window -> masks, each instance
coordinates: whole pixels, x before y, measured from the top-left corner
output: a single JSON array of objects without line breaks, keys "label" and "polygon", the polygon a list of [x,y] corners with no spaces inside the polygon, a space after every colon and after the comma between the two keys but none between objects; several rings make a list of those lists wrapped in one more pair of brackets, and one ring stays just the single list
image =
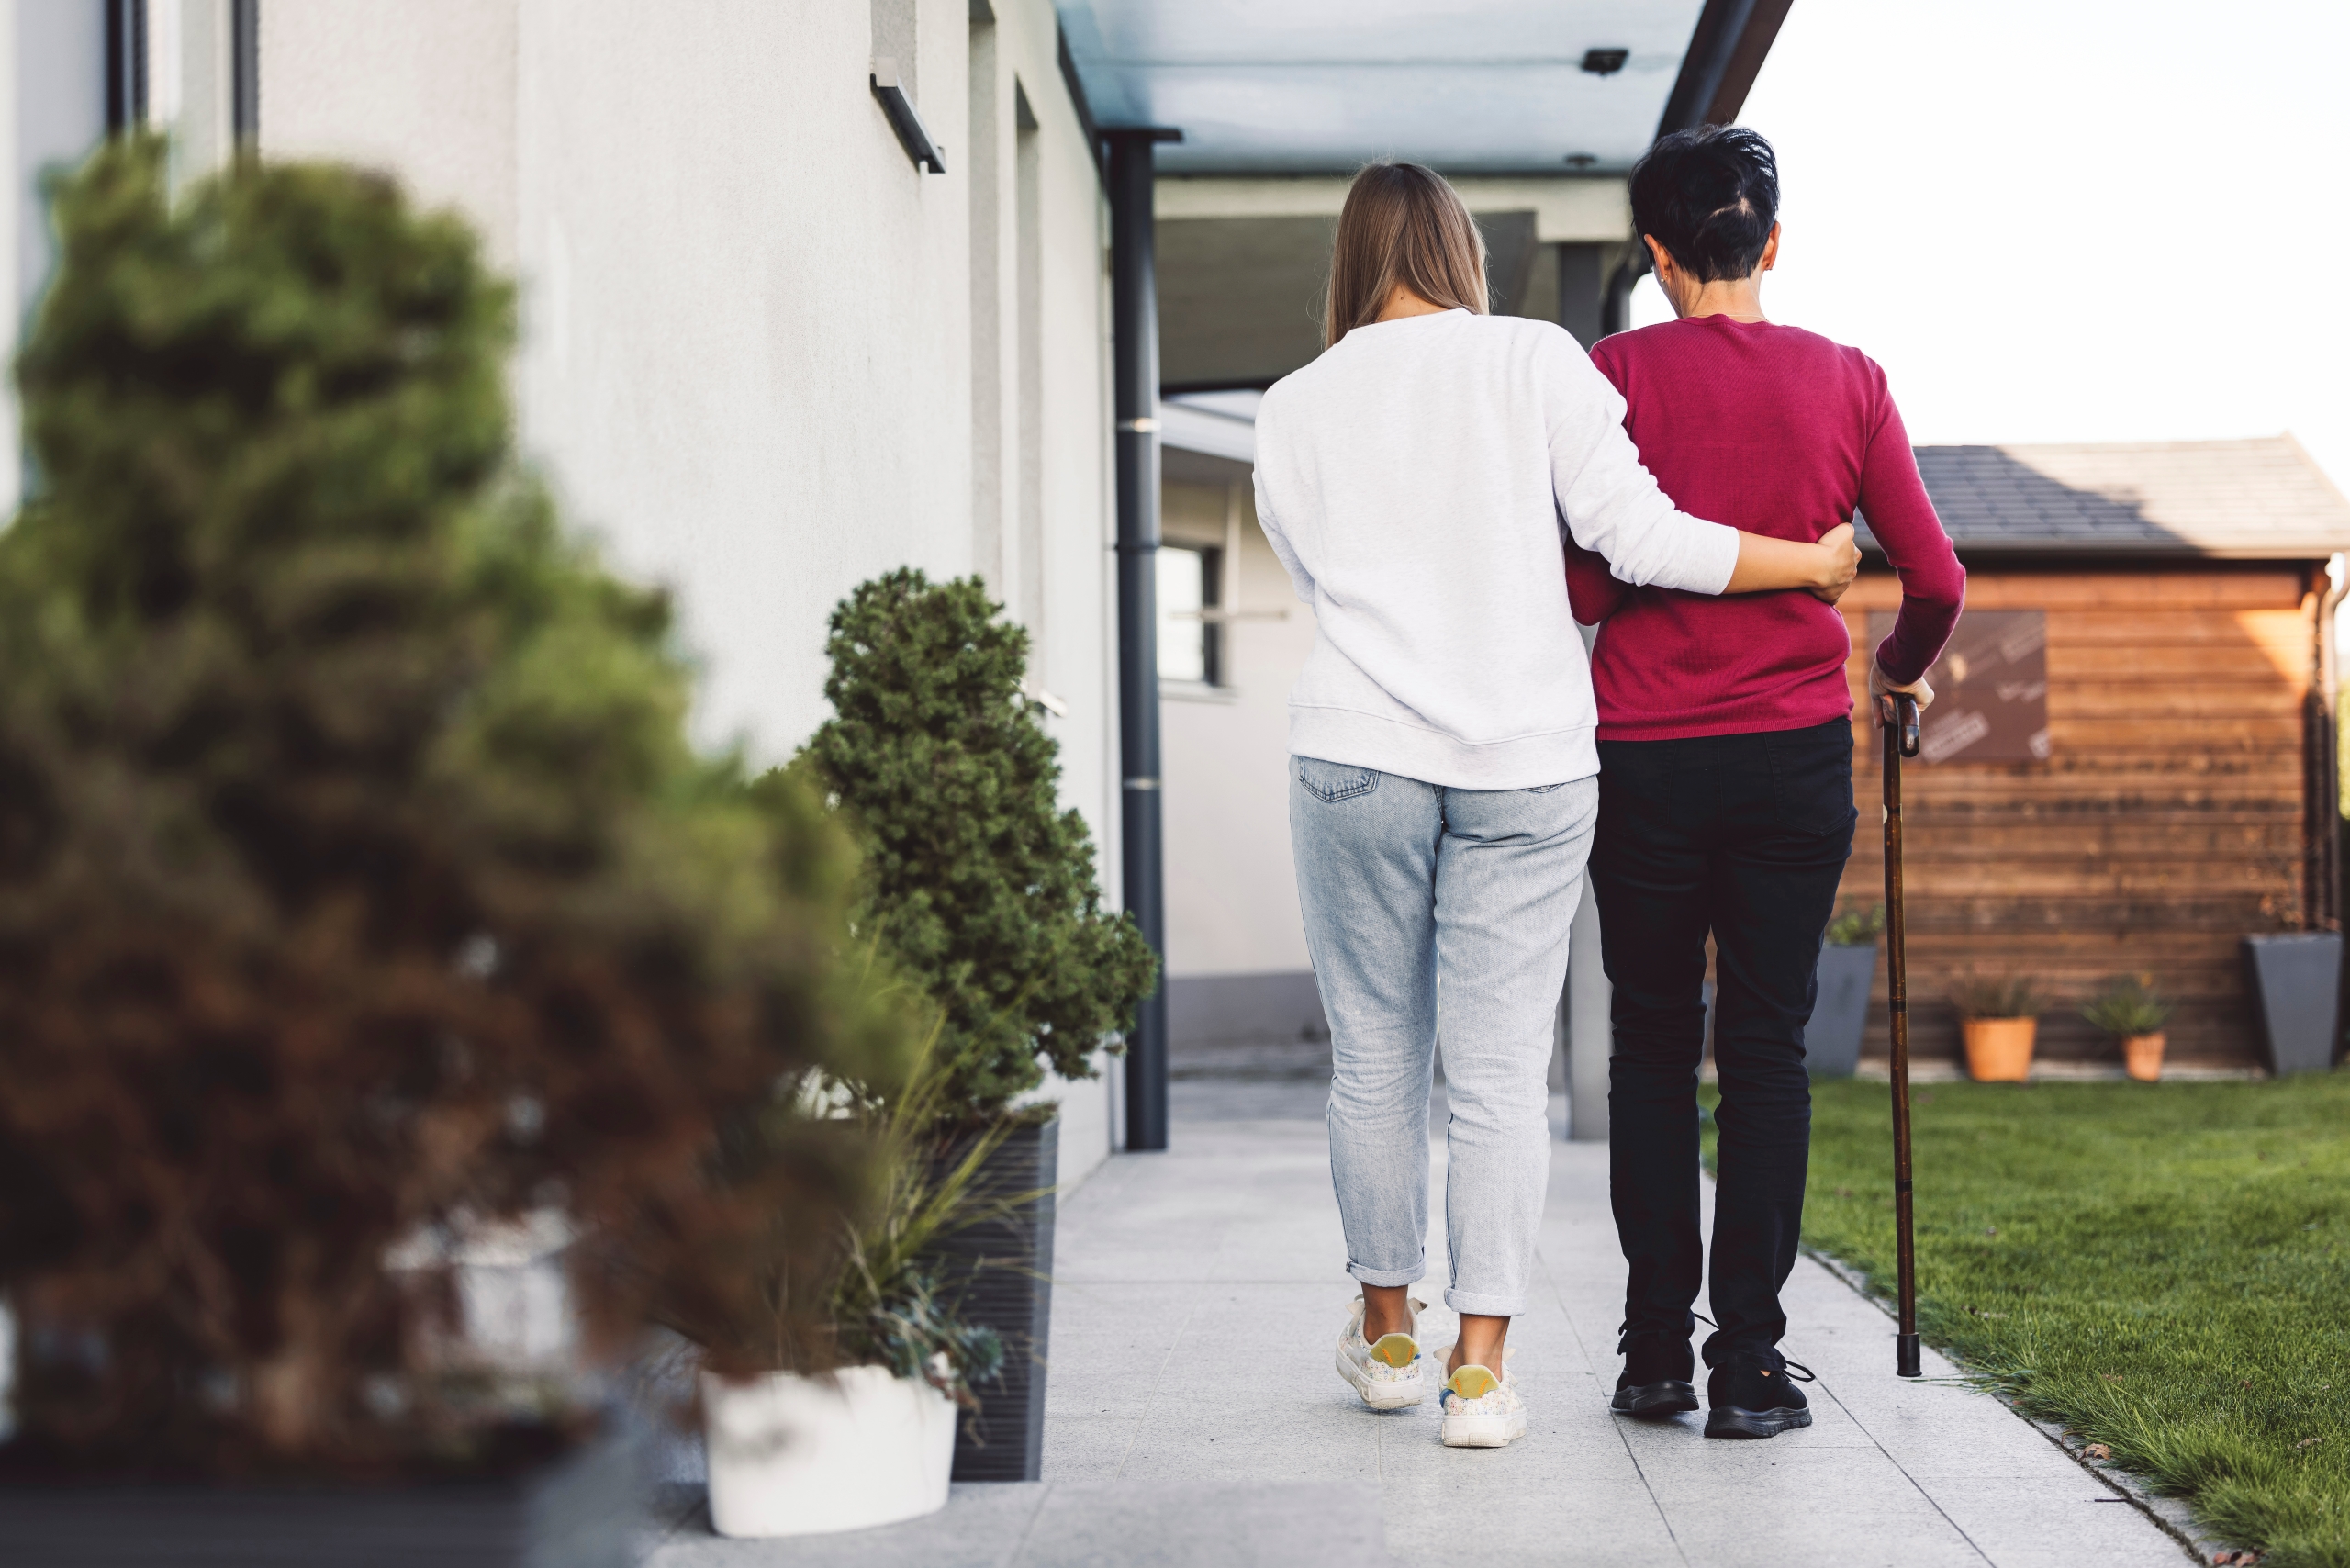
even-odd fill
[{"label": "window", "polygon": [[1218,615],[1223,551],[1217,547],[1162,543],[1157,560],[1158,673],[1163,680],[1215,685],[1222,684],[1222,625]]}]

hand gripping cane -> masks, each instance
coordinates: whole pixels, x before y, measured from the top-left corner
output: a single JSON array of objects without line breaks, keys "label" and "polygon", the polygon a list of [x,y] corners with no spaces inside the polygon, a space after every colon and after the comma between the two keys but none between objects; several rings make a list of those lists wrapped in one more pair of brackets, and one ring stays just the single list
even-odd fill
[{"label": "hand gripping cane", "polygon": [[1906,930],[1903,900],[1900,764],[1903,757],[1918,756],[1919,745],[1919,711],[1914,698],[1897,693],[1880,704],[1879,721],[1884,732],[1885,875],[1886,913],[1891,1086],[1894,1142],[1897,1274],[1897,1376],[1912,1379],[1922,1375],[1917,1321],[1908,1021],[1906,1006]]}]

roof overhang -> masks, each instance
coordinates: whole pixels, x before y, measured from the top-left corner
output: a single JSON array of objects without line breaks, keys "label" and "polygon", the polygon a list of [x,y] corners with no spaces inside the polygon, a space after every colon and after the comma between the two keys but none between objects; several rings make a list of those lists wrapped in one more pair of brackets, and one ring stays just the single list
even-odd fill
[{"label": "roof overhang", "polygon": [[1396,0],[1058,0],[1067,54],[1094,120],[1105,130],[1152,126],[1181,130],[1183,140],[1158,151],[1158,165],[1169,174],[1340,174],[1382,155],[1428,163],[1453,174],[1622,173],[1662,130],[1735,117],[1793,0],[1455,0],[1441,8]]}]

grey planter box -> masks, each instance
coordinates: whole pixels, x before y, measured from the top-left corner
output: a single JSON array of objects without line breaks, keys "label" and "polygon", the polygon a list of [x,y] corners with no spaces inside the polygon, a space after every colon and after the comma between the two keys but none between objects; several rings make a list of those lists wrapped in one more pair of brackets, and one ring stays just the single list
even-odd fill
[{"label": "grey planter box", "polygon": [[977,1390],[981,1408],[962,1415],[957,1430],[952,1480],[1033,1482],[1040,1479],[1046,1399],[1055,1205],[1050,1189],[1057,1183],[1058,1121],[1019,1128],[996,1149],[976,1176],[974,1196],[985,1201],[1042,1192],[1043,1195],[1001,1217],[956,1230],[940,1243],[934,1257],[946,1299],[958,1302],[963,1320],[995,1328],[1005,1348],[1004,1372],[995,1383]]},{"label": "grey planter box", "polygon": [[1864,946],[1823,945],[1818,964],[1815,1004],[1805,1032],[1806,1063],[1812,1078],[1849,1078],[1854,1074],[1861,1053],[1878,952],[1875,943]]},{"label": "grey planter box", "polygon": [[126,1484],[7,1478],[0,1485],[0,1559],[50,1568],[627,1568],[637,1562],[644,1518],[643,1471],[634,1446],[611,1439],[510,1480],[408,1485]]},{"label": "grey planter box", "polygon": [[2252,995],[2268,1067],[2275,1075],[2329,1070],[2333,1065],[2340,1030],[2340,993],[2343,936],[2339,932],[2319,932],[2248,936],[2244,939],[2247,987]]}]

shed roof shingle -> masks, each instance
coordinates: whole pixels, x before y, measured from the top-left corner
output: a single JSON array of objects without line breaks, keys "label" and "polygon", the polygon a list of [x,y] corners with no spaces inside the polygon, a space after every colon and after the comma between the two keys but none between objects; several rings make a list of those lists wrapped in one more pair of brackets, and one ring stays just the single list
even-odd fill
[{"label": "shed roof shingle", "polygon": [[2254,559],[2311,559],[2350,549],[2350,504],[2290,435],[2240,441],[1917,447],[1920,476],[1950,536],[1963,553],[2101,554]]}]

